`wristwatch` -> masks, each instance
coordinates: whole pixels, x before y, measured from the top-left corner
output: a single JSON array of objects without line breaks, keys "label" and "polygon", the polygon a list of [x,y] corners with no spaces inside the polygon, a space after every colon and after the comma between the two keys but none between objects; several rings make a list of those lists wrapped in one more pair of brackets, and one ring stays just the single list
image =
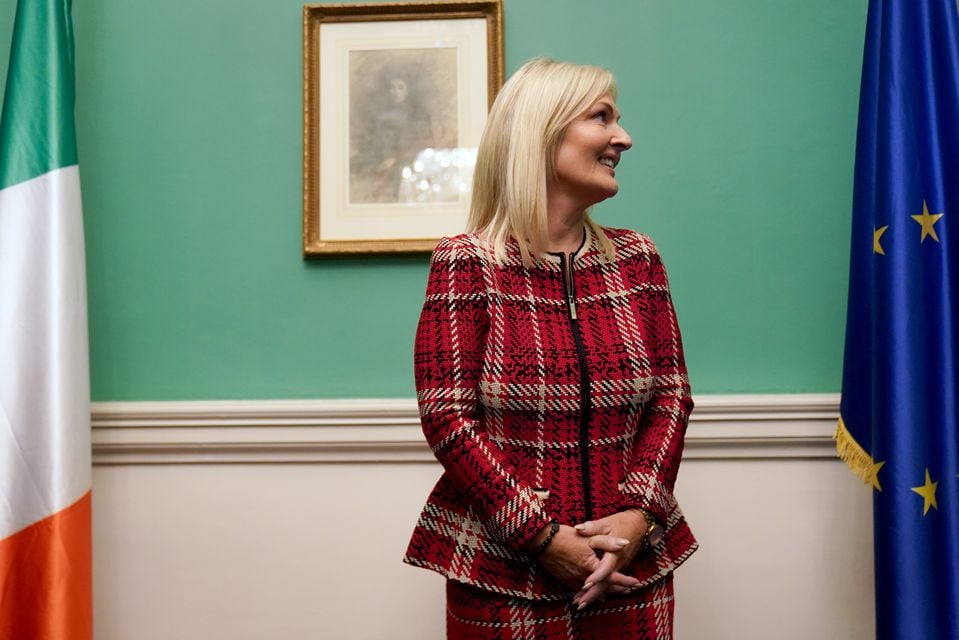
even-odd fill
[{"label": "wristwatch", "polygon": [[643,515],[647,524],[647,529],[644,536],[642,547],[645,549],[656,546],[661,542],[664,536],[665,529],[657,523],[649,513],[643,509],[638,509]]}]

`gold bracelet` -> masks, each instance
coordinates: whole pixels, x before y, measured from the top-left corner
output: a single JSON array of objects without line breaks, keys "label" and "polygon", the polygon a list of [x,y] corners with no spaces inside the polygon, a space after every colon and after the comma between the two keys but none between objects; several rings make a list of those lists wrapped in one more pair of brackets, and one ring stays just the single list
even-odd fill
[{"label": "gold bracelet", "polygon": [[637,507],[633,508],[640,513],[644,518],[647,529],[656,523],[650,513],[644,509]]},{"label": "gold bracelet", "polygon": [[657,546],[664,536],[664,530],[646,509],[638,508],[634,508],[642,514],[646,522],[646,529],[642,543],[642,548],[646,549]]}]

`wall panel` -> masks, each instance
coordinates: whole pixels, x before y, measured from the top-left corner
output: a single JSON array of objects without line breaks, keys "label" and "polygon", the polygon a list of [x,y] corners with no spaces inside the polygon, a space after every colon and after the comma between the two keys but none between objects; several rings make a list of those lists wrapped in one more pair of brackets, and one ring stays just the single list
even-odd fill
[{"label": "wall panel", "polygon": [[[306,403],[239,403],[229,407],[208,403],[100,404],[95,407],[94,479],[96,632],[100,640],[315,638],[418,640],[443,637],[443,579],[399,562],[423,499],[440,473],[415,425],[415,407],[408,401],[333,401]],[[835,458],[830,437],[835,422],[836,396],[701,397],[691,426],[676,495],[703,546],[677,574],[677,637],[715,640],[824,637],[863,640],[872,637],[872,556],[869,491]]]}]

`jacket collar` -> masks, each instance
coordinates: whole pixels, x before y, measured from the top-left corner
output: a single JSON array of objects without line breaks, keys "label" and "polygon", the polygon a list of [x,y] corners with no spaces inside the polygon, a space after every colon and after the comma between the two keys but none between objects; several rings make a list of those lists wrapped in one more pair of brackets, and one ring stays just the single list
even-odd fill
[{"label": "jacket collar", "polygon": [[[588,224],[584,225],[583,239],[577,250],[573,254],[572,258],[573,262],[579,260],[592,247],[594,240],[593,235]],[[544,256],[545,259],[554,263],[560,263],[564,254],[560,252],[547,252]]]}]

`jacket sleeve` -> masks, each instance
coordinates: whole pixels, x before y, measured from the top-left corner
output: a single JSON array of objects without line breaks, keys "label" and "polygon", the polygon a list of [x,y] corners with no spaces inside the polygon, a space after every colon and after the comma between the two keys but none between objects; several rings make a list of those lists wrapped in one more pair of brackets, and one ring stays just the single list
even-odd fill
[{"label": "jacket sleeve", "polygon": [[644,284],[645,298],[641,306],[646,350],[651,370],[650,398],[646,406],[633,443],[631,460],[621,487],[622,495],[622,508],[640,508],[646,510],[660,523],[668,526],[677,507],[673,492],[683,451],[686,428],[693,405],[679,327],[669,291],[667,276],[660,256],[649,238],[642,237],[649,249],[645,254],[648,261],[647,280]]},{"label": "jacket sleeve", "polygon": [[441,240],[432,255],[426,295],[416,334],[414,349],[414,371],[422,428],[433,453],[491,536],[519,551],[549,520],[532,488],[518,481],[516,472],[503,458],[501,451],[490,439],[479,418],[478,385],[488,326],[483,260],[476,247],[459,238]]}]

